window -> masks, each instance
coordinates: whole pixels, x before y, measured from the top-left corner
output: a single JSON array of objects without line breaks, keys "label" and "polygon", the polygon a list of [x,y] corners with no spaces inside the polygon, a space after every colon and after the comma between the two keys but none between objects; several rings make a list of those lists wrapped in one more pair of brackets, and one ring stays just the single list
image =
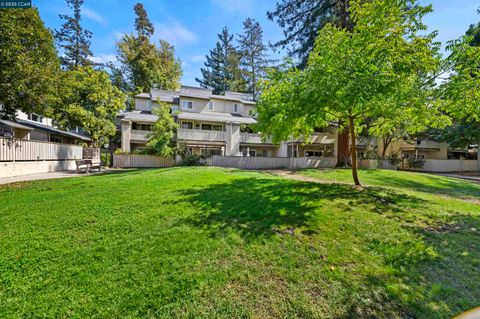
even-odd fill
[{"label": "window", "polygon": [[55,143],[62,143],[62,138],[55,136],[50,136],[49,141]]},{"label": "window", "polygon": [[42,123],[43,121],[43,117],[39,115],[33,113],[29,113],[28,115],[28,119],[36,122]]},{"label": "window", "polygon": [[255,157],[256,155],[256,150],[250,150],[249,153],[250,157]]},{"label": "window", "polygon": [[306,150],[305,152],[305,156],[308,157],[322,157],[323,155],[323,151],[313,150]]},{"label": "window", "polygon": [[240,112],[239,111],[239,107],[238,104],[234,104],[233,108],[233,112],[236,113]]},{"label": "window", "polygon": [[222,155],[222,150],[219,148],[201,148],[201,155],[205,156]]},{"label": "window", "polygon": [[202,124],[201,127],[202,130],[212,130],[212,125],[210,124]]},{"label": "window", "polygon": [[223,126],[221,125],[212,125],[212,130],[215,131],[223,131]]},{"label": "window", "polygon": [[152,131],[153,129],[153,125],[147,124],[133,123],[132,128],[134,130]]},{"label": "window", "polygon": [[193,103],[194,102],[190,101],[183,100],[182,103],[182,109],[189,109],[189,110],[193,109]]},{"label": "window", "polygon": [[181,124],[181,128],[184,129],[193,129],[193,122],[182,122]]},{"label": "window", "polygon": [[208,103],[208,109],[210,110],[214,110],[214,103],[215,102],[211,101],[209,102]]},{"label": "window", "polygon": [[147,102],[147,110],[151,110],[152,108],[152,102],[153,101],[149,100]]}]

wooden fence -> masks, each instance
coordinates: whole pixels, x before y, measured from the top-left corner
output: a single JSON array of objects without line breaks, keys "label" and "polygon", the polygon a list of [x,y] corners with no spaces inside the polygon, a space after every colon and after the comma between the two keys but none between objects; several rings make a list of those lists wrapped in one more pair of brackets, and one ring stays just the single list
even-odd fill
[{"label": "wooden fence", "polygon": [[175,160],[172,158],[162,157],[150,155],[123,154],[114,154],[113,159],[113,167],[118,168],[154,168],[171,167],[175,165]]},{"label": "wooden fence", "polygon": [[218,156],[214,155],[206,160],[207,165],[212,166],[226,167],[244,169],[262,170],[263,169],[292,169],[315,168],[327,168],[334,167],[336,163],[336,158],[320,157],[300,157],[296,158],[276,157],[246,157],[224,156]]},{"label": "wooden fence", "polygon": [[68,144],[52,143],[39,141],[29,141],[7,138],[0,138],[0,162],[32,161],[48,161],[69,160],[82,159],[82,147],[80,146]]},{"label": "wooden fence", "polygon": [[289,167],[290,163],[290,159],[283,157],[254,157],[232,156],[219,156],[215,155],[206,159],[207,166],[213,166],[233,168],[248,169],[258,170],[265,169],[285,169]]}]

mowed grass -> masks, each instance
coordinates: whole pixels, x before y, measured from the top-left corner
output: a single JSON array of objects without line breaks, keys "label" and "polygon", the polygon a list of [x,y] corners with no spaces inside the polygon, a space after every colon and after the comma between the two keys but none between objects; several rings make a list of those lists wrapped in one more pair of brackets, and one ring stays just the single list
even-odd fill
[{"label": "mowed grass", "polygon": [[134,170],[80,178],[32,182],[2,186],[0,192],[0,317],[135,318],[446,318],[480,304],[480,185],[442,177],[387,171],[361,171],[361,177],[368,186],[361,190],[351,187],[349,170],[305,171],[300,173],[320,179],[322,183],[295,181],[263,173],[211,168],[170,168],[151,170]]}]

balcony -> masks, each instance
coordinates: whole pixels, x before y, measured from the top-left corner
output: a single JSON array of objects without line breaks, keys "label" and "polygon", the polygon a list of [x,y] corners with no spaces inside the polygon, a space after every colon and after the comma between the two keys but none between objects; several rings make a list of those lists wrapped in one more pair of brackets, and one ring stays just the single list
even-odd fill
[{"label": "balcony", "polygon": [[260,134],[256,133],[241,133],[241,143],[250,144],[272,144],[272,142],[271,138],[267,138],[264,142],[262,139]]},{"label": "balcony", "polygon": [[404,150],[413,150],[418,149],[427,150],[431,149],[432,150],[439,150],[443,148],[447,148],[449,144],[443,143],[441,143],[430,140],[420,140],[418,141],[406,142],[402,143],[401,149]]},{"label": "balcony", "polygon": [[[314,133],[308,142],[311,144],[334,144],[335,142],[335,135],[330,133]],[[294,141],[302,143],[305,142],[305,138],[301,138]]]},{"label": "balcony", "polygon": [[178,129],[177,134],[178,139],[185,140],[205,141],[218,142],[225,142],[226,138],[226,135],[224,131],[199,130],[195,129]]},{"label": "balcony", "polygon": [[139,130],[132,130],[131,133],[131,140],[138,141],[148,141],[148,137],[147,136],[152,133],[151,131]]}]

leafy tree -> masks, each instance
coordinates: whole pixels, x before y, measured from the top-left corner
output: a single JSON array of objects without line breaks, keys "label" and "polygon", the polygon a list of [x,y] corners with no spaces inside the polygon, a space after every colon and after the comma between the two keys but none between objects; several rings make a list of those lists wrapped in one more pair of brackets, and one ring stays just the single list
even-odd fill
[{"label": "leafy tree", "polygon": [[466,36],[454,41],[450,42],[448,49],[451,53],[445,62],[445,68],[444,73],[448,72],[452,73],[448,79],[440,86],[437,98],[443,103],[446,113],[451,114],[454,118],[454,124],[444,129],[433,129],[428,131],[428,137],[438,141],[447,142],[452,146],[459,148],[466,148],[472,144],[480,144],[480,122],[478,112],[479,111],[478,104],[480,100],[478,93],[480,86],[479,76],[480,62],[479,56],[480,52],[480,23],[476,24],[472,24],[466,32]]},{"label": "leafy tree", "polygon": [[66,69],[71,70],[79,66],[91,65],[92,63],[89,59],[92,55],[90,48],[90,40],[92,33],[81,26],[81,7],[84,1],[82,0],[66,0],[68,7],[73,10],[73,16],[65,15],[62,14],[58,16],[65,21],[60,30],[55,30],[55,38],[59,46],[64,52],[61,58],[62,64]]},{"label": "leafy tree", "polygon": [[211,52],[206,57],[205,68],[201,68],[203,79],[196,78],[196,80],[202,87],[212,89],[214,94],[224,94],[226,91],[233,90],[240,92],[246,92],[245,82],[242,77],[242,73],[240,69],[240,57],[232,43],[234,36],[230,34],[227,27],[224,27],[221,33],[218,34],[218,41],[215,48],[209,51]]},{"label": "leafy tree", "polygon": [[438,134],[438,138],[448,138],[450,134],[456,137],[451,141],[458,146],[466,147],[469,144],[480,143],[480,46],[473,45],[475,37],[470,36],[465,36],[450,42],[446,49],[451,53],[446,60],[446,71],[452,71],[451,75],[440,85],[437,91],[437,98],[444,112],[448,114],[454,118],[455,124],[444,132],[440,134],[433,132],[433,135]]},{"label": "leafy tree", "polygon": [[151,150],[157,155],[162,156],[170,156],[174,155],[175,149],[173,141],[176,131],[178,126],[174,119],[170,113],[170,106],[166,103],[159,101],[159,107],[154,109],[153,113],[158,116],[158,120],[156,122],[153,127],[152,133],[148,136],[149,140],[147,143],[147,147]]},{"label": "leafy tree", "polygon": [[[160,40],[160,48],[151,42],[150,38],[154,31],[153,26],[149,20],[146,11],[140,3],[135,6],[135,12],[137,16],[135,23],[136,35],[131,34],[123,36],[121,40],[117,43],[118,51],[118,59],[122,65],[121,71],[126,75],[125,80],[132,91],[133,95],[140,92],[148,92],[151,88],[174,89],[178,87],[180,79],[182,73],[180,61],[174,58],[174,47],[169,44],[166,41]],[[117,84],[122,82],[117,78]]]},{"label": "leafy tree", "polygon": [[62,97],[55,113],[55,118],[60,127],[65,129],[79,127],[83,128],[90,136],[95,146],[98,147],[108,142],[109,138],[115,134],[116,130],[114,122],[115,117],[124,106],[125,96],[119,89],[112,85],[107,73],[103,71],[98,71],[89,66],[85,67],[79,67],[71,71],[63,72],[62,83],[58,93]]},{"label": "leafy tree", "polygon": [[15,119],[17,109],[27,112],[33,112],[43,114],[49,113],[57,95],[55,90],[57,83],[60,67],[52,36],[43,23],[36,8],[26,9],[0,9],[0,118]]},{"label": "leafy tree", "polygon": [[[360,185],[357,172],[356,145],[356,137],[369,122],[374,124],[380,119],[385,122],[393,119],[400,112],[411,114],[415,112],[419,121],[405,127],[412,133],[424,130],[427,125],[441,125],[447,120],[440,115],[434,104],[429,102],[429,91],[425,89],[422,75],[436,72],[439,66],[438,45],[433,42],[433,35],[420,35],[418,31],[424,31],[425,27],[421,22],[422,17],[432,9],[428,7],[419,7],[411,8],[412,1],[402,0],[375,0],[363,3],[359,0],[351,0],[349,9],[354,27],[351,31],[328,24],[320,30],[314,49],[310,55],[306,69],[302,71],[288,64],[270,74],[264,85],[258,108],[258,118],[261,131],[273,137],[274,141],[288,140],[290,137],[311,136],[315,127],[325,127],[332,121],[340,119],[344,123],[348,123],[351,141],[352,175],[356,185]],[[403,103],[398,104],[392,103],[399,95]]]},{"label": "leafy tree", "polygon": [[258,97],[259,93],[258,88],[258,81],[264,76],[266,68],[269,62],[267,58],[267,48],[263,41],[263,31],[259,23],[249,17],[243,22],[244,28],[243,34],[239,35],[238,40],[239,46],[239,50],[241,57],[241,66],[247,82],[247,93],[253,94],[252,95],[255,101]]},{"label": "leafy tree", "polygon": [[290,48],[290,57],[296,57],[299,61],[299,67],[302,68],[306,66],[308,55],[313,49],[318,32],[327,24],[334,24],[340,27],[350,29],[353,27],[353,22],[350,16],[350,0],[282,0],[277,2],[275,10],[267,13],[268,18],[277,22],[283,30],[285,38],[276,44],[277,47]]}]

